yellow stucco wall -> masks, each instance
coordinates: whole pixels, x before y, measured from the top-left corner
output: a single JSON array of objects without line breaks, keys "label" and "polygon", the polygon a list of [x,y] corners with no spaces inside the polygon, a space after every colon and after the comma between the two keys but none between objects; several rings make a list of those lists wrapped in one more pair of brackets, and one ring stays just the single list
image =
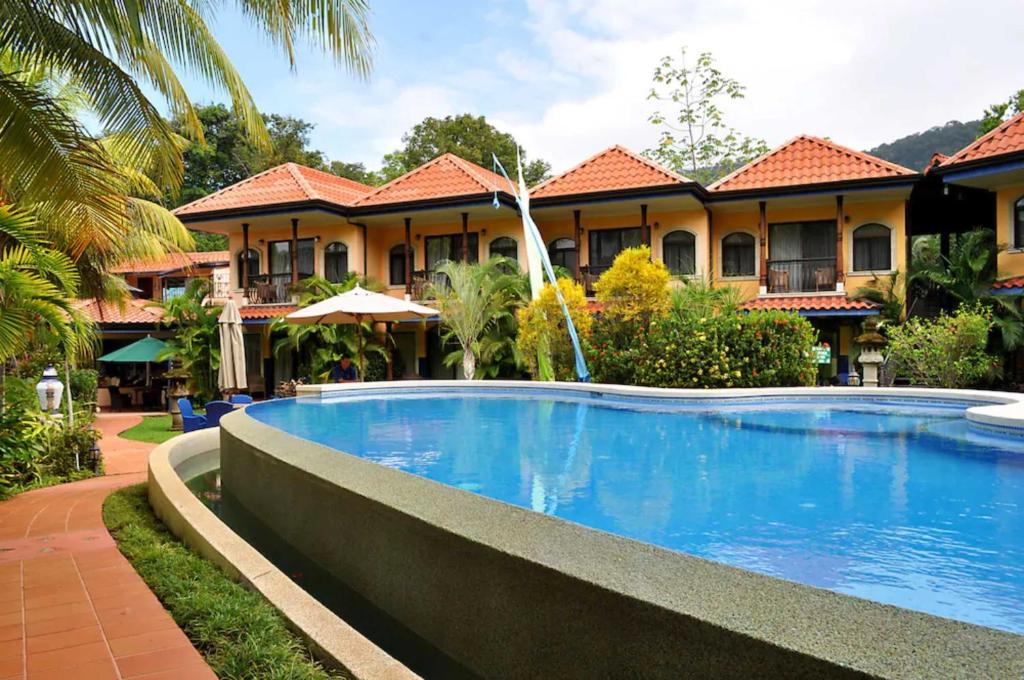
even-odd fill
[{"label": "yellow stucco wall", "polygon": [[1007,249],[999,254],[998,261],[998,273],[1000,277],[1019,276],[1024,274],[1024,243],[1018,244],[1014,242],[1013,231],[1014,206],[1017,201],[1024,196],[1024,184],[1018,184],[999,189],[996,193],[996,222],[998,243],[1006,245]]}]

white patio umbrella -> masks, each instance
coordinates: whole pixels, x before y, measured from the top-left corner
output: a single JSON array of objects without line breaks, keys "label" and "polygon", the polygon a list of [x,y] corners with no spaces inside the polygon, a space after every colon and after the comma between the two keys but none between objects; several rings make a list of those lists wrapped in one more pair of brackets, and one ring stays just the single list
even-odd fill
[{"label": "white patio umbrella", "polygon": [[223,392],[228,390],[235,391],[247,388],[246,364],[242,327],[242,321],[237,307],[233,300],[229,299],[225,305],[221,314],[218,319],[221,354],[218,382],[219,389]]},{"label": "white patio umbrella", "polygon": [[298,324],[357,324],[359,379],[363,380],[364,370],[364,355],[362,331],[362,322],[407,321],[437,316],[441,313],[435,309],[386,295],[366,290],[357,285],[353,289],[296,311],[284,317],[288,322]]}]

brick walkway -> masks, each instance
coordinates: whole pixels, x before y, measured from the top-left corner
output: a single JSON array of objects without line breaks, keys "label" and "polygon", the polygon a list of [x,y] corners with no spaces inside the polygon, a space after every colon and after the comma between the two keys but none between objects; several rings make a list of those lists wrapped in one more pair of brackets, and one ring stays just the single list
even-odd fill
[{"label": "brick walkway", "polygon": [[212,671],[118,549],[102,523],[101,506],[107,495],[116,489],[145,480],[146,456],[154,445],[122,440],[115,435],[140,421],[140,415],[101,415],[96,422],[104,436],[100,443],[108,476],[27,492],[0,504],[0,680],[144,678],[148,680],[216,678]]}]

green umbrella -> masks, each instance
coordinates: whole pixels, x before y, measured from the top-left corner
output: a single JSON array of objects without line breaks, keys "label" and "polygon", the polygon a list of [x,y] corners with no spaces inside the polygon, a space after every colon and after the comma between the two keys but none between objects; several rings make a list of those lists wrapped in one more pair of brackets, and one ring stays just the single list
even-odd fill
[{"label": "green umbrella", "polygon": [[165,343],[158,339],[148,336],[129,345],[109,353],[100,357],[97,361],[121,363],[145,363],[157,361],[157,356],[165,347]]}]

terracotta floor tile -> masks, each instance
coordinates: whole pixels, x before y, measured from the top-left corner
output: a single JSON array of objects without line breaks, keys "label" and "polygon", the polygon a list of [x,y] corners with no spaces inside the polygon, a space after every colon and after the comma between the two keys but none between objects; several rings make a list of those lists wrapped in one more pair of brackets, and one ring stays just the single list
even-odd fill
[{"label": "terracotta floor tile", "polygon": [[147,591],[139,592],[123,592],[105,596],[92,598],[93,605],[97,612],[102,611],[140,604],[144,604],[151,598],[156,599]]},{"label": "terracotta floor tile", "polygon": [[0,676],[9,676],[13,675],[20,678],[23,671],[23,664],[22,655],[19,653],[18,655],[10,658],[0,658]]},{"label": "terracotta floor tile", "polygon": [[4,614],[0,614],[0,626],[19,624],[22,622],[22,613],[19,611]]},{"label": "terracotta floor tile", "polygon": [[117,658],[178,647],[191,647],[191,643],[183,632],[175,627],[109,640],[109,645],[113,655]]},{"label": "terracotta floor tile", "polygon": [[0,615],[9,614],[15,612],[20,612],[22,608],[22,603],[20,599],[15,600],[10,600],[6,602],[0,602]]},{"label": "terracotta floor tile", "polygon": [[155,612],[148,615],[128,618],[118,620],[102,621],[102,627],[105,634],[110,640],[118,639],[130,636],[170,629],[178,629],[177,625],[169,615],[163,612]]},{"label": "terracotta floor tile", "polygon": [[28,680],[117,680],[119,676],[112,660],[108,658],[86,662],[76,666],[71,670],[64,668],[41,671],[29,671]]},{"label": "terracotta floor tile", "polygon": [[137,579],[129,581],[126,579],[120,582],[108,583],[100,585],[95,585],[87,584],[86,589],[90,598],[95,601],[95,600],[120,594],[127,595],[145,595],[150,593],[148,586],[142,581]]},{"label": "terracotta floor tile", "polygon": [[74,630],[80,628],[98,625],[94,614],[90,611],[86,612],[37,621],[29,621],[27,625],[27,632],[29,637]]},{"label": "terracotta floor tile", "polygon": [[76,602],[87,602],[89,598],[80,583],[58,588],[48,593],[44,590],[36,593],[25,592],[25,606],[26,610],[39,609],[65,604],[72,604]]},{"label": "terracotta floor tile", "polygon": [[37,653],[44,652],[98,642],[103,642],[104,638],[100,627],[94,624],[93,626],[84,627],[29,637],[27,641],[27,650],[30,655]]},{"label": "terracotta floor tile", "polygon": [[23,642],[21,638],[6,641],[0,642],[0,659],[20,658],[23,652]]},{"label": "terracotta floor tile", "polygon": [[28,669],[30,673],[37,671],[51,670],[76,667],[82,663],[109,658],[109,651],[106,642],[96,642],[76,646],[42,652],[28,654]]},{"label": "terracotta floor tile", "polygon": [[217,677],[209,667],[204,663],[190,664],[169,670],[141,676],[134,676],[139,680],[217,680]]},{"label": "terracotta floor tile", "polygon": [[116,662],[123,677],[129,678],[161,671],[176,669],[193,664],[202,660],[197,651],[193,648],[180,647],[118,658]]},{"label": "terracotta floor tile", "polygon": [[5,625],[0,626],[0,641],[4,641],[22,638],[23,628],[22,623],[18,623]]},{"label": "terracotta floor tile", "polygon": [[36,622],[78,614],[87,613],[91,614],[93,610],[88,601],[78,602],[58,605],[42,608],[30,609],[26,610],[26,618],[29,624]]}]

